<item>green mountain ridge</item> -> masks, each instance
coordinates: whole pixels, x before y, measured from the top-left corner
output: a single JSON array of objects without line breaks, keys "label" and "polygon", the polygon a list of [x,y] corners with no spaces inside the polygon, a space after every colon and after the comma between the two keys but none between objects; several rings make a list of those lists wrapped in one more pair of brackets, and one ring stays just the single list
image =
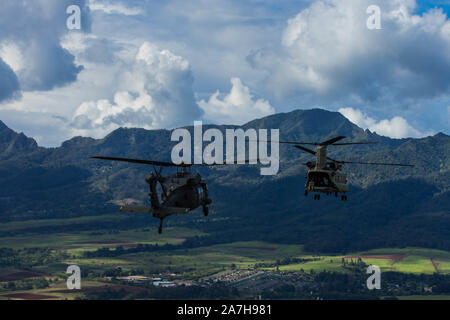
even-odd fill
[{"label": "green mountain ridge", "polygon": [[[276,114],[246,123],[242,128],[280,129],[280,139],[294,141],[321,141],[340,135],[349,137],[344,141],[379,141],[378,145],[329,147],[330,157],[345,160],[414,163],[414,169],[406,168],[348,165],[344,167],[350,182],[349,201],[343,202],[331,197],[318,201],[303,197],[305,168],[301,163],[312,160],[312,156],[287,145],[280,145],[280,170],[277,176],[260,176],[258,166],[233,166],[198,169],[208,184],[213,202],[211,218],[204,218],[198,213],[167,219],[169,225],[194,226],[223,240],[250,240],[259,239],[280,242],[305,244],[309,249],[333,252],[345,250],[400,246],[419,246],[450,250],[450,137],[442,133],[420,139],[390,139],[360,128],[338,113],[317,109]],[[110,201],[131,198],[146,202],[148,189],[144,179],[152,167],[101,161],[88,159],[93,155],[137,157],[158,160],[170,160],[171,149],[175,142],[170,142],[171,130],[148,130],[136,128],[119,128],[102,139],[76,137],[64,142],[59,148],[42,148],[32,139],[16,133],[0,123],[0,222],[31,219],[59,218],[110,213],[118,210]],[[239,126],[207,125],[222,130]]]}]

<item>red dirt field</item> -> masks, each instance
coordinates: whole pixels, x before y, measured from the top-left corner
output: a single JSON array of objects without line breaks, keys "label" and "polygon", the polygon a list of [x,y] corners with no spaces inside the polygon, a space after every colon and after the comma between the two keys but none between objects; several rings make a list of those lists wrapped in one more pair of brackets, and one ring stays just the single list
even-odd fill
[{"label": "red dirt field", "polygon": [[10,298],[16,299],[35,300],[51,299],[55,299],[59,298],[55,296],[42,295],[38,294],[24,293],[13,293],[9,294],[5,294],[0,296]]},{"label": "red dirt field", "polygon": [[243,249],[256,250],[273,251],[277,250],[277,248],[270,247],[266,247],[248,246],[235,246],[231,248],[238,249]]},{"label": "red dirt field", "polygon": [[349,259],[359,259],[357,258],[366,259],[376,259],[391,260],[393,264],[394,264],[401,261],[407,257],[407,255],[364,255],[360,256],[347,256],[344,258]]},{"label": "red dirt field", "polygon": [[15,272],[17,273],[13,273],[1,276],[0,278],[0,282],[16,281],[25,279],[32,278],[42,277],[43,275],[38,273],[30,272]]},{"label": "red dirt field", "polygon": [[430,258],[430,260],[437,274],[440,274],[440,271],[438,267],[438,263],[435,262],[433,258]]}]

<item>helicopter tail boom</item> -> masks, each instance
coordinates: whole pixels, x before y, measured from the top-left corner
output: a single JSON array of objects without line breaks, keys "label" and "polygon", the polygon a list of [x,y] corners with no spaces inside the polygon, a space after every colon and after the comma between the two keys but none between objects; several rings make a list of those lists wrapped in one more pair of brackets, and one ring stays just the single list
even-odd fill
[{"label": "helicopter tail boom", "polygon": [[121,206],[119,210],[121,212],[125,212],[144,213],[149,213],[153,212],[153,209],[151,207],[145,206]]},{"label": "helicopter tail boom", "polygon": [[174,214],[184,214],[190,211],[190,209],[188,208],[176,207],[163,207],[156,210],[151,207],[147,206],[121,206],[119,210],[120,212],[141,213],[152,213],[157,216],[159,217],[168,216]]}]

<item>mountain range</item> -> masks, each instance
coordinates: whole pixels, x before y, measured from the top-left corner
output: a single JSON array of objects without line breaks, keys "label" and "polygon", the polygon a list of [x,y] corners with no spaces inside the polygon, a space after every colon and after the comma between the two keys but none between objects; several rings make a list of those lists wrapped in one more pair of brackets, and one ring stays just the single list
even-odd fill
[{"label": "mountain range", "polygon": [[[341,160],[356,161],[413,163],[415,168],[351,165],[344,166],[350,183],[349,200],[345,202],[330,196],[318,201],[304,196],[305,168],[302,163],[312,160],[312,156],[288,145],[280,145],[280,172],[274,176],[260,176],[258,166],[229,166],[198,169],[207,182],[213,204],[210,216],[205,218],[198,212],[189,215],[169,218],[167,224],[194,227],[208,233],[210,241],[263,240],[284,243],[301,243],[307,250],[322,252],[342,252],[382,247],[417,246],[450,250],[450,137],[443,133],[419,139],[392,139],[360,128],[338,113],[317,109],[281,113],[254,120],[242,126],[243,129],[280,129],[280,140],[299,141],[321,141],[340,135],[348,137],[342,142],[359,141],[377,141],[375,145],[328,147],[330,157]],[[60,218],[107,214],[117,211],[117,204],[125,199],[146,204],[148,189],[144,179],[152,168],[132,164],[114,163],[90,159],[93,155],[125,157],[168,161],[175,142],[170,142],[171,130],[148,130],[136,128],[119,128],[102,139],[74,137],[56,148],[39,147],[35,140],[12,130],[0,121],[0,223],[22,220]],[[240,127],[208,125],[222,130]]]}]

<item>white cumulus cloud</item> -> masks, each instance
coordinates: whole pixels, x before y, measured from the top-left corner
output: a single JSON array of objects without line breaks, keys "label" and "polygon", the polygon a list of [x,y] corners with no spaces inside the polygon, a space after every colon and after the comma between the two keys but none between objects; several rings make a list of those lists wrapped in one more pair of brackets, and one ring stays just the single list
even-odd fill
[{"label": "white cumulus cloud", "polygon": [[351,108],[340,108],[339,112],[352,122],[362,128],[367,129],[380,135],[387,136],[393,138],[403,138],[412,137],[416,138],[426,136],[431,133],[423,133],[418,130],[414,128],[403,118],[399,116],[394,117],[391,119],[385,119],[378,121],[368,116],[360,110]]},{"label": "white cumulus cloud", "polygon": [[76,110],[71,121],[75,134],[83,134],[99,137],[119,127],[140,127],[149,129],[162,128],[170,128],[188,123],[200,118],[202,113],[195,101],[192,87],[193,79],[188,61],[168,50],[161,49],[152,43],[145,42],[140,47],[135,57],[134,63],[126,68],[127,70],[118,75],[117,90],[112,100],[104,99],[83,102]]},{"label": "white cumulus cloud", "polygon": [[[66,26],[67,17],[66,8],[74,3],[70,0],[24,0],[20,1],[4,0],[0,12],[0,57],[15,73],[21,91],[49,91],[55,88],[66,86],[76,81],[79,73],[83,70],[82,66],[76,64],[74,56],[61,46],[59,39],[69,32]],[[90,17],[86,4],[86,0],[81,0],[76,2],[82,12],[80,17],[82,28],[81,32],[88,32],[90,28]],[[16,79],[9,78],[12,82],[6,86],[15,88]],[[6,75],[0,75],[4,79]]]},{"label": "white cumulus cloud", "polygon": [[[254,50],[247,59],[254,68],[267,71],[266,85],[279,98],[298,97],[303,103],[332,105],[338,106],[346,103],[371,104],[381,106],[405,106],[415,103],[420,99],[433,99],[447,95],[450,88],[450,21],[441,9],[431,9],[419,15],[414,13],[416,2],[412,0],[357,0],[320,0],[314,2],[288,21],[282,35],[281,44],[278,48]],[[367,8],[375,3],[381,8],[381,30],[371,30],[367,29]]]},{"label": "white cumulus cloud", "polygon": [[248,87],[243,84],[239,78],[232,78],[231,81],[232,87],[229,93],[225,95],[221,100],[220,96],[220,92],[216,91],[208,100],[209,101],[202,100],[198,103],[200,107],[205,113],[205,119],[225,124],[243,124],[248,121],[275,113],[274,109],[267,100],[259,99],[254,99]]},{"label": "white cumulus cloud", "polygon": [[25,61],[24,63],[24,58],[21,52],[19,47],[15,43],[7,41],[6,41],[0,44],[0,57],[5,63],[9,65],[14,72],[17,72],[24,68]]},{"label": "white cumulus cloud", "polygon": [[140,8],[133,7],[129,7],[122,3],[113,3],[109,1],[104,1],[100,2],[98,1],[90,0],[89,5],[90,10],[95,11],[99,11],[103,12],[107,14],[120,14],[128,16],[140,15],[144,13],[143,12]]}]

